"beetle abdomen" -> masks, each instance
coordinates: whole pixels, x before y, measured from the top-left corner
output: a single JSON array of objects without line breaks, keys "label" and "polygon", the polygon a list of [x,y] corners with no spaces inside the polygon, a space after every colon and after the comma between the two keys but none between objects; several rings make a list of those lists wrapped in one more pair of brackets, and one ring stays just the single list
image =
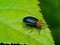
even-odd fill
[{"label": "beetle abdomen", "polygon": [[33,17],[27,16],[29,17],[25,17],[23,20],[24,23],[28,25],[35,25],[38,20],[39,19],[37,19]]}]

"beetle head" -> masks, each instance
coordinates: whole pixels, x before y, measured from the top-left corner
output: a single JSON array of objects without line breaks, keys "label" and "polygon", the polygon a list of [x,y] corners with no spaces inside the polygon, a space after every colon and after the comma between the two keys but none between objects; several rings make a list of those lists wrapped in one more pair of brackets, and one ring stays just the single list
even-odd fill
[{"label": "beetle head", "polygon": [[41,24],[38,20],[36,23],[36,26],[39,28],[41,28]]}]

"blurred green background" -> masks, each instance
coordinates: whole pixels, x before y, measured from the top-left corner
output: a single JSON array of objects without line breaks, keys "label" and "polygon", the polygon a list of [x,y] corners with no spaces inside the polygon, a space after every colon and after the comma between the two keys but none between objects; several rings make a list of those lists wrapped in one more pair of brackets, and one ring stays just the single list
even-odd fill
[{"label": "blurred green background", "polygon": [[60,0],[39,0],[40,2],[39,6],[41,7],[42,11],[40,12],[42,12],[45,19],[51,30],[52,34],[53,37],[56,45],[60,45]]}]

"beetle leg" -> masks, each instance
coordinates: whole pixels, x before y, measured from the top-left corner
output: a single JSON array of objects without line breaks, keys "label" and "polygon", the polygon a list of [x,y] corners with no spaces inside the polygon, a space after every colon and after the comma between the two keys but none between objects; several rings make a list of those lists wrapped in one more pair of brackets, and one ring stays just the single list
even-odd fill
[{"label": "beetle leg", "polygon": [[33,28],[31,26],[31,30],[30,33],[31,33]]},{"label": "beetle leg", "polygon": [[42,29],[37,29],[39,36],[40,34],[40,30]]},{"label": "beetle leg", "polygon": [[39,36],[40,34],[40,29],[39,31]]}]

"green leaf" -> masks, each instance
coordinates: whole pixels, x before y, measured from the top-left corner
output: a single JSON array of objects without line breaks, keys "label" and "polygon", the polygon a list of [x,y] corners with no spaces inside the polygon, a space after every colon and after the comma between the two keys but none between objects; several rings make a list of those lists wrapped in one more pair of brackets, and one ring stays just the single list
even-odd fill
[{"label": "green leaf", "polygon": [[[38,11],[42,9],[39,9],[38,5],[38,1],[36,0],[20,0],[22,1],[18,0],[0,0],[0,41],[3,42],[9,43],[13,42],[17,42],[21,44],[34,45],[54,45],[54,42],[49,29],[45,26],[47,25],[45,21],[46,20],[44,20],[42,15],[41,12]],[[25,18],[27,16],[31,16],[35,17],[41,21],[42,24],[43,22],[42,27],[41,29],[37,29],[33,27],[32,28],[25,25],[22,20],[23,20],[24,16]],[[39,33],[40,30],[40,35]],[[31,31],[32,29],[32,33]],[[30,32],[31,32],[31,33],[30,34]]]}]

